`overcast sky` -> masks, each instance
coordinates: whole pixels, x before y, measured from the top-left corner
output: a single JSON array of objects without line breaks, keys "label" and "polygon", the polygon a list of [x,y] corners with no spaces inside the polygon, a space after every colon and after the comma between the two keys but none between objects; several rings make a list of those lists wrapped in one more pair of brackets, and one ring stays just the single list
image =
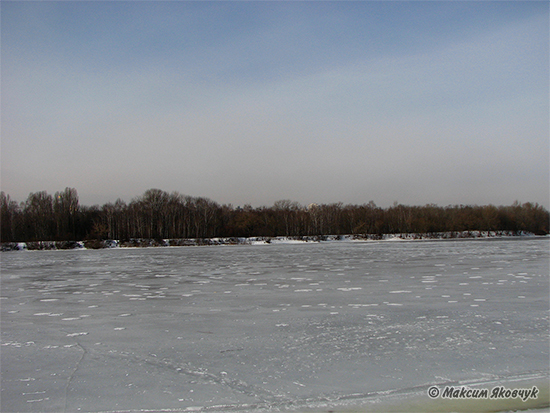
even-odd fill
[{"label": "overcast sky", "polygon": [[217,2],[93,1],[41,2],[1,1],[1,188],[15,200],[24,201],[30,192],[46,190],[50,193],[76,187],[82,205],[103,204],[121,198],[127,202],[151,188],[210,198],[219,203],[267,205],[284,198],[305,204],[339,202],[359,204],[373,200],[377,205],[472,204],[510,205],[514,200],[536,202],[549,208],[549,2],[494,2]]}]

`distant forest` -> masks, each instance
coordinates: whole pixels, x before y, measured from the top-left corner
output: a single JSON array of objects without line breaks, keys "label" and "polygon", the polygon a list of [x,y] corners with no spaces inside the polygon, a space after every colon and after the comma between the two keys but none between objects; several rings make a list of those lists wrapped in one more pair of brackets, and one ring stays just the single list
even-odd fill
[{"label": "distant forest", "polygon": [[81,206],[75,188],[68,188],[51,196],[45,191],[30,193],[26,201],[18,203],[1,191],[1,242],[102,240],[107,239],[126,240],[138,238],[159,239],[182,238],[306,236],[356,234],[429,233],[482,230],[486,231],[506,230],[511,231],[527,231],[539,235],[549,234],[550,213],[545,208],[537,204],[516,202],[509,206],[453,205],[442,207],[436,205],[414,206],[395,204],[388,208],[377,207],[374,202],[358,205],[349,205],[341,203],[301,205],[289,200],[276,201],[271,207],[262,207],[222,205],[207,198],[182,195],[176,192],[168,193],[159,189],[150,189],[127,203],[121,200],[101,206]]}]

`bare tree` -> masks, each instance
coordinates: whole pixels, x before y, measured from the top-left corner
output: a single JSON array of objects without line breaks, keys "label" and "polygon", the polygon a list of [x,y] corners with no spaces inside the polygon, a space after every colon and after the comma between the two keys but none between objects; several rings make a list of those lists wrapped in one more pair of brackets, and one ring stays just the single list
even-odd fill
[{"label": "bare tree", "polygon": [[2,242],[11,242],[17,240],[17,229],[20,217],[20,210],[16,201],[11,200],[10,196],[5,194],[2,190],[0,194],[0,206],[1,210],[0,227],[0,238]]},{"label": "bare tree", "polygon": [[63,192],[56,192],[53,199],[53,208],[56,224],[56,238],[67,240],[68,239],[76,239],[76,217],[79,210],[79,202],[76,189],[67,187]]},{"label": "bare tree", "polygon": [[30,193],[24,205],[25,223],[25,231],[28,240],[47,240],[52,238],[54,232],[53,229],[54,224],[53,215],[53,201],[52,196],[45,191],[40,191],[42,192]]}]

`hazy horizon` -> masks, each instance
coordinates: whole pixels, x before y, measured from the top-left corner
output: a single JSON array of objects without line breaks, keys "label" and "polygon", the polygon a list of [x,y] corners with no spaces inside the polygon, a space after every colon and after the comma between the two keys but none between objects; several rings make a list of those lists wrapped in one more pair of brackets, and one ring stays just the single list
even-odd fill
[{"label": "hazy horizon", "polygon": [[31,193],[45,190],[52,194],[67,187],[77,188],[81,205],[105,204],[120,198],[127,202],[151,188],[209,198],[221,204],[267,206],[284,198],[306,205],[312,203],[376,204],[385,208],[396,202],[407,205],[510,205],[516,200],[550,207],[549,142],[549,3],[544,1],[504,2],[22,2],[1,1],[1,189],[20,203]]},{"label": "hazy horizon", "polygon": [[[121,201],[126,204],[141,200],[148,190],[160,190],[170,195],[175,193],[184,196],[188,196],[195,199],[204,198],[211,200],[220,205],[230,206],[234,208],[246,207],[250,206],[254,208],[273,208],[277,203],[290,201],[292,203],[296,203],[303,208],[308,208],[313,205],[326,205],[337,204],[357,206],[370,204],[374,203],[374,206],[385,209],[398,205],[413,207],[424,207],[432,205],[443,208],[461,206],[477,206],[482,207],[486,206],[505,207],[511,206],[517,204],[522,205],[529,203],[541,206],[548,210],[546,205],[534,201],[517,199],[511,202],[504,204],[487,203],[487,204],[464,203],[444,204],[426,203],[408,204],[397,201],[397,200],[387,204],[380,204],[372,199],[361,202],[353,202],[345,203],[341,201],[317,202],[301,203],[293,199],[287,198],[283,198],[276,200],[270,204],[254,204],[246,203],[240,204],[220,202],[216,199],[202,196],[184,193],[177,191],[165,191],[160,188],[149,188],[141,194],[137,194],[128,198],[117,197],[103,202],[90,203],[82,202],[82,199],[87,199],[87,197],[82,197],[76,188],[69,189],[76,189],[80,206],[90,207],[108,205]],[[10,201],[14,201],[19,204],[25,204],[29,195],[40,192],[45,192],[55,198],[54,194],[63,193],[66,188],[62,190],[51,191],[43,190],[31,191],[28,195],[20,199],[16,198],[2,190]]]}]

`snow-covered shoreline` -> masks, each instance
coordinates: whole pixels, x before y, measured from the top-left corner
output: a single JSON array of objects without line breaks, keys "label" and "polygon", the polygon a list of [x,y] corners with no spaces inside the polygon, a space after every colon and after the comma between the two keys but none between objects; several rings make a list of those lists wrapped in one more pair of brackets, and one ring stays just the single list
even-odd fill
[{"label": "snow-covered shoreline", "polygon": [[196,238],[166,239],[159,240],[153,239],[107,240],[73,241],[42,241],[1,243],[1,251],[48,250],[89,249],[124,248],[165,247],[179,246],[232,245],[259,245],[282,244],[298,244],[316,242],[356,242],[379,241],[404,241],[466,239],[480,239],[518,237],[536,237],[532,233],[525,231],[464,231],[429,233],[366,234],[301,236],[253,237],[236,237]]}]

